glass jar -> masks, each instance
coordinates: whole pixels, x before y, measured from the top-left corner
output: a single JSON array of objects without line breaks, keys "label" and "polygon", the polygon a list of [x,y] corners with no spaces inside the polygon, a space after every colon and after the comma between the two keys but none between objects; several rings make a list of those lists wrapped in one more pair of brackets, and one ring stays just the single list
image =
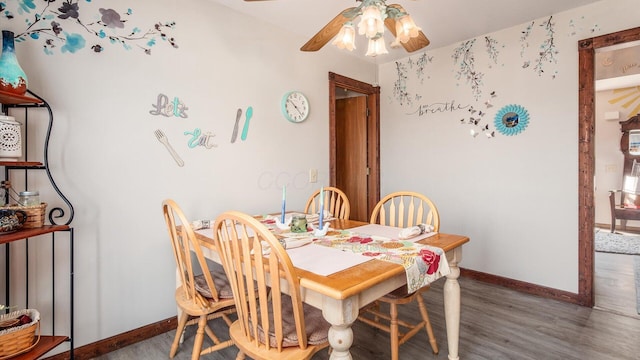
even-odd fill
[{"label": "glass jar", "polygon": [[306,215],[293,215],[291,222],[290,229],[291,232],[298,233],[302,233],[307,232],[307,222]]},{"label": "glass jar", "polygon": [[20,205],[25,206],[36,206],[40,205],[39,192],[40,191],[24,191],[19,193],[19,197],[18,201]]}]

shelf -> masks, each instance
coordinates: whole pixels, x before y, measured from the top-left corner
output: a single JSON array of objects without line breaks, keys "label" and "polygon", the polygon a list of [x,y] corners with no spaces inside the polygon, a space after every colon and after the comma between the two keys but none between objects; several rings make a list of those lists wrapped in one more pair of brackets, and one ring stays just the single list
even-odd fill
[{"label": "shelf", "polygon": [[38,167],[43,166],[43,162],[27,161],[0,161],[0,166],[9,167],[19,167],[23,168]]},{"label": "shelf", "polygon": [[5,105],[24,104],[40,104],[44,102],[36,98],[31,97],[22,95],[17,95],[2,91],[0,91],[0,103]]},{"label": "shelf", "polygon": [[0,244],[10,243],[11,242],[41,235],[55,232],[60,231],[66,231],[71,228],[67,225],[47,225],[37,228],[23,229],[10,233],[4,234],[0,234]]},{"label": "shelf", "polygon": [[68,337],[64,336],[41,336],[39,342],[33,349],[26,353],[11,358],[11,360],[26,360],[37,359],[48,352],[69,339]]}]

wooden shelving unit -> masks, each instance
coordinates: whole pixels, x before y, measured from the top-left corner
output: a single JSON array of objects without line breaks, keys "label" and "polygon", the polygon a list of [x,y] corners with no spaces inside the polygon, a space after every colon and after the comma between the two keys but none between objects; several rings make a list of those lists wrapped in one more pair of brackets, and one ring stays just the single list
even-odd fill
[{"label": "wooden shelving unit", "polygon": [[0,91],[0,104],[7,105],[12,105],[35,104],[42,104],[45,102],[39,98],[22,95],[18,95],[2,91]]},{"label": "wooden shelving unit", "polygon": [[[2,107],[2,113],[8,115],[10,109],[24,109],[25,122],[28,118],[28,110],[32,108],[45,108],[49,115],[49,122],[43,147],[44,161],[30,161],[25,153],[25,161],[0,161],[0,167],[4,167],[4,180],[10,180],[12,172],[16,171],[23,172],[26,184],[27,174],[33,170],[45,171],[50,183],[53,188],[67,206],[68,213],[63,209],[59,207],[48,209],[48,219],[51,224],[36,228],[21,229],[14,232],[0,234],[0,245],[5,245],[5,301],[9,303],[11,290],[10,265],[10,244],[20,241],[45,241],[48,239],[40,235],[50,235],[52,245],[55,238],[55,234],[59,232],[68,232],[70,254],[69,267],[69,277],[70,301],[69,306],[70,328],[68,334],[61,335],[52,330],[53,334],[40,334],[40,338],[34,348],[25,353],[11,358],[13,360],[32,360],[40,358],[63,343],[70,343],[69,359],[74,360],[73,326],[74,314],[73,294],[74,290],[73,249],[73,229],[70,225],[74,215],[73,207],[67,198],[62,193],[56,184],[49,170],[48,161],[48,149],[53,120],[53,114],[48,104],[40,97],[29,91],[26,93],[34,96],[19,96],[0,91],[0,103]],[[51,298],[52,313],[55,313],[55,298]],[[63,218],[67,215],[65,224],[57,224],[58,219]],[[5,195],[5,203],[9,203],[8,191]],[[52,275],[52,288],[55,288],[55,279]],[[55,264],[55,253],[52,246],[52,256]],[[29,263],[25,260],[25,265],[28,270]],[[56,328],[54,323],[52,329]],[[27,289],[29,279],[27,279]]]},{"label": "wooden shelving unit", "polygon": [[37,359],[41,357],[59,345],[69,340],[69,337],[63,336],[41,336],[39,341],[37,345],[32,349],[29,352],[10,358],[10,360],[28,360]]},{"label": "wooden shelving unit", "polygon": [[24,239],[55,232],[60,231],[66,231],[71,228],[67,225],[47,225],[38,228],[26,229],[20,230],[12,233],[0,234],[0,244],[3,244]]},{"label": "wooden shelving unit", "polygon": [[18,161],[14,162],[8,161],[0,161],[0,166],[7,167],[26,167],[24,168],[33,167],[39,167],[43,166],[43,162],[27,161]]}]

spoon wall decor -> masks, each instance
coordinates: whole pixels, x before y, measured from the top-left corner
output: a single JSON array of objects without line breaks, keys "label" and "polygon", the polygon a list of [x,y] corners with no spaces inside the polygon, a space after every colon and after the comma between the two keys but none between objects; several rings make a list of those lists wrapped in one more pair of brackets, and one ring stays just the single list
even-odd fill
[{"label": "spoon wall decor", "polygon": [[252,117],[253,111],[252,107],[250,105],[246,110],[245,114],[246,118],[241,136],[241,140],[246,140],[248,133],[249,126],[251,117]]}]

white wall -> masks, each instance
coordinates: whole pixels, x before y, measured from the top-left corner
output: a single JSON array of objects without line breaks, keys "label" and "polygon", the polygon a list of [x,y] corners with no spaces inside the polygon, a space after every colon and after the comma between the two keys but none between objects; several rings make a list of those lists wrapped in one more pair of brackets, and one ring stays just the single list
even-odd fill
[{"label": "white wall", "polygon": [[[31,90],[44,97],[52,106],[55,118],[50,151],[50,165],[58,185],[75,206],[75,215],[76,345],[80,346],[176,315],[174,262],[161,212],[161,200],[175,198],[191,219],[212,218],[223,211],[232,209],[255,213],[279,211],[282,185],[287,184],[288,206],[302,208],[309,194],[323,184],[328,184],[328,71],[371,83],[375,80],[376,69],[373,63],[363,62],[329,47],[317,53],[302,53],[297,49],[307,40],[203,0],[190,1],[160,0],[151,2],[110,1],[108,6],[122,13],[129,7],[133,10],[119,35],[126,35],[136,26],[144,31],[158,21],[176,21],[175,29],[169,32],[180,48],[175,49],[159,39],[149,56],[134,46],[130,51],[101,40],[104,51],[98,54],[89,49],[98,39],[68,21],[61,21],[68,31],[80,33],[87,39],[86,48],[73,54],[54,49],[54,55],[45,55],[40,41],[30,40],[15,44],[18,57],[29,78]],[[305,92],[311,103],[311,117],[300,125],[287,122],[281,113],[280,102],[285,92],[296,89]],[[32,284],[41,288],[29,306],[42,309],[44,319],[50,318],[48,280],[48,269],[43,248],[39,263],[31,265]],[[187,107],[188,118],[154,116],[149,113],[159,93],[181,99]],[[247,140],[229,143],[238,108],[245,110],[251,105],[254,111]],[[188,148],[185,133],[197,127],[215,134],[215,148]],[[66,325],[65,308],[67,266],[62,260],[57,269],[61,289],[56,292],[61,311],[56,320]],[[163,129],[186,164],[179,168],[153,134],[154,129]],[[98,20],[98,8],[105,5],[80,1],[80,17],[86,23]],[[7,5],[17,18],[12,21],[3,21],[3,26],[17,33],[24,31],[22,16],[11,1]],[[309,168],[318,168],[318,184],[307,183]],[[23,268],[14,260],[14,278],[19,279]],[[53,206],[61,202],[53,196],[42,195]],[[36,186],[47,192],[44,180]],[[19,253],[22,245],[16,244],[15,251]]]},{"label": "white wall", "polygon": [[[554,60],[542,62],[544,73],[535,72],[536,61],[551,33],[542,26],[549,18],[534,19],[530,22],[489,34],[490,39],[496,40],[497,62],[492,59],[487,49],[485,36],[476,38],[471,50],[473,71],[482,75],[477,98],[466,78],[455,79],[462,63],[453,57],[460,44],[425,51],[432,60],[424,67],[423,83],[417,75],[421,53],[379,67],[382,98],[381,131],[381,186],[383,194],[402,189],[419,191],[431,197],[440,209],[442,232],[467,234],[472,240],[465,248],[462,267],[575,293],[578,289],[578,171],[578,57],[577,42],[582,39],[639,26],[637,1],[610,0],[553,15]],[[529,126],[517,135],[505,136],[496,131],[495,137],[487,139],[480,126],[489,124],[489,131],[495,131],[494,117],[502,107],[511,104],[522,105],[529,113]],[[464,109],[442,111],[420,115],[417,110],[453,101]],[[405,90],[412,101],[400,100],[393,91],[396,83],[403,84],[401,75],[406,75]],[[483,116],[473,115],[467,110],[471,107],[487,113]],[[470,116],[481,119],[478,125],[460,124],[469,121]],[[474,138],[470,134],[471,128],[481,133]],[[399,74],[398,67],[407,67],[407,71]],[[488,108],[484,101],[489,101],[493,106]]]}]

